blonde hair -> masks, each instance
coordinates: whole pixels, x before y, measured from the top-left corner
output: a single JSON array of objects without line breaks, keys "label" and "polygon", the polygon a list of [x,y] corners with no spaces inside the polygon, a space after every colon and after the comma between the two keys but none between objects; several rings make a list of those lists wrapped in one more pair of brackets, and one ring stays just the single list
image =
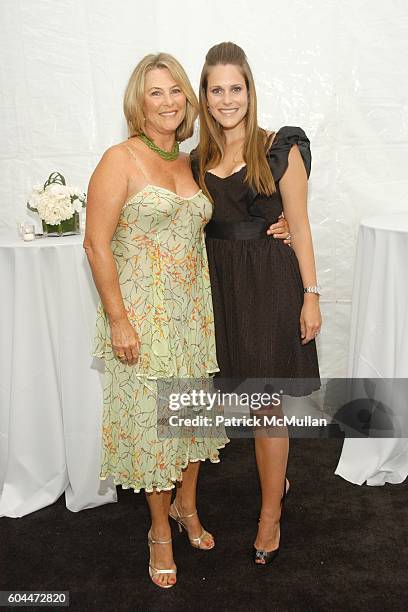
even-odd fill
[{"label": "blonde hair", "polygon": [[123,108],[128,127],[129,136],[135,136],[144,131],[144,120],[143,109],[145,86],[145,79],[147,72],[156,68],[167,69],[180,87],[186,97],[186,113],[182,122],[176,131],[176,140],[181,142],[192,136],[194,128],[194,123],[198,115],[198,101],[186,73],[181,65],[171,54],[164,53],[146,55],[137,65],[133,71],[126,88],[124,96]]},{"label": "blonde hair", "polygon": [[245,124],[245,139],[243,149],[243,158],[246,164],[246,172],[245,181],[255,188],[259,193],[266,195],[272,195],[276,190],[272,174],[265,154],[268,140],[266,131],[259,127],[257,121],[257,100],[254,79],[245,54],[242,48],[231,42],[223,42],[212,47],[207,53],[201,75],[199,90],[200,140],[197,150],[200,186],[206,195],[211,197],[205,184],[205,174],[208,169],[217,165],[223,157],[225,148],[225,139],[222,127],[209,112],[207,98],[208,77],[211,68],[217,65],[223,65],[230,64],[238,67],[245,80],[248,94],[248,109]]}]

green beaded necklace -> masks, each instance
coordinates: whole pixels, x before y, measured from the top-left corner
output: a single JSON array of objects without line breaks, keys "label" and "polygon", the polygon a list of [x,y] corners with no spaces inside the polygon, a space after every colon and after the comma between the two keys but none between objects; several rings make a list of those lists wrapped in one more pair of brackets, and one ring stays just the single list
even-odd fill
[{"label": "green beaded necklace", "polygon": [[159,156],[168,161],[172,161],[178,158],[179,152],[179,142],[175,141],[172,151],[169,152],[162,149],[155,144],[145,133],[141,132],[138,136],[148,147],[159,155]]}]

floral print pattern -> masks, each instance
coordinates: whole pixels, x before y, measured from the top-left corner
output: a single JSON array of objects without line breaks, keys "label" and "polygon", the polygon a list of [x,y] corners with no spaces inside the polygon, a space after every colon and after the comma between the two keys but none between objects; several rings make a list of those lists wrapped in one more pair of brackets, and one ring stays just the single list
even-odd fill
[{"label": "floral print pattern", "polygon": [[111,245],[117,267],[121,292],[128,317],[138,334],[141,342],[139,362],[134,366],[123,365],[112,352],[109,323],[102,304],[98,305],[95,337],[92,354],[105,361],[101,480],[113,474],[115,483],[139,492],[143,488],[148,492],[172,489],[176,480],[182,480],[182,470],[191,461],[219,461],[219,450],[229,441],[222,430],[219,437],[196,437],[194,431],[187,437],[166,437],[159,440],[157,426],[157,379],[181,378],[207,378],[219,370],[217,365],[211,292],[203,228],[212,216],[212,205],[201,191],[189,198],[183,198],[164,188],[149,185],[128,200],[123,207]]}]

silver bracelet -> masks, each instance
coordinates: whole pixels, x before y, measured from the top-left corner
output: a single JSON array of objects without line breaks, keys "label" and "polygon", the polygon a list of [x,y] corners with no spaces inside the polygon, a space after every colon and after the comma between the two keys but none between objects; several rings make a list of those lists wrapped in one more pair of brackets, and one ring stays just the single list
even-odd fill
[{"label": "silver bracelet", "polygon": [[320,295],[322,294],[321,287],[320,285],[315,285],[317,286],[310,286],[304,287],[304,293],[312,293]]}]

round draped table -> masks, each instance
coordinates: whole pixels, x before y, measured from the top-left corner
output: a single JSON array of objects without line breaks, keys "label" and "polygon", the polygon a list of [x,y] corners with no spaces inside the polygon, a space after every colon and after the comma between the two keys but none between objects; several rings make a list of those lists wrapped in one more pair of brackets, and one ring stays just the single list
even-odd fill
[{"label": "round draped table", "polygon": [[[387,379],[408,378],[408,214],[394,214],[368,218],[361,221],[358,238],[352,300],[348,378],[376,378]],[[356,484],[381,485],[387,482],[399,483],[405,480],[408,474],[408,440],[404,438],[349,438],[344,441],[342,453],[335,473]],[[400,397],[398,401],[408,402]],[[408,415],[408,405],[404,410]]]},{"label": "round draped table", "polygon": [[109,480],[99,482],[102,406],[102,364],[90,356],[96,313],[97,295],[82,244],[83,235],[40,238],[28,244],[19,239],[0,238],[0,276],[2,280],[2,297],[0,306],[0,516],[20,517],[53,503],[65,491],[66,507],[74,511],[116,501],[116,489]]}]

